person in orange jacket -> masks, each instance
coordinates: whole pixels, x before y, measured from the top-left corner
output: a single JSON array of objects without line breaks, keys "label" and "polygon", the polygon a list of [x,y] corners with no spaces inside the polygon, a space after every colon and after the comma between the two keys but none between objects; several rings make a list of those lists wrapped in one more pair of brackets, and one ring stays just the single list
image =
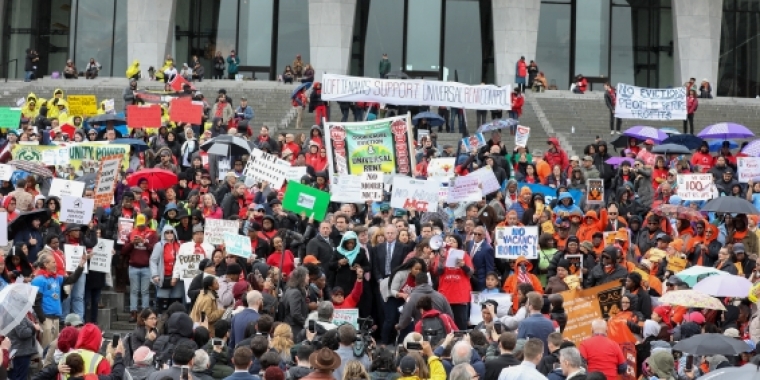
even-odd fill
[{"label": "person in orange jacket", "polygon": [[587,211],[584,218],[583,222],[580,226],[577,232],[577,235],[581,242],[586,241],[591,241],[595,233],[604,231],[606,224],[607,224],[606,209],[602,209],[601,213],[604,215],[604,218],[598,218],[596,212],[592,210]]},{"label": "person in orange jacket", "polygon": [[[512,300],[518,300],[518,284],[523,283],[530,283],[536,292],[543,295],[543,287],[538,277],[532,273],[533,266],[525,256],[519,256],[514,263],[514,272],[506,280],[503,287],[504,293],[512,294]],[[513,302],[512,307],[514,313],[516,313],[519,307],[518,302]]]}]

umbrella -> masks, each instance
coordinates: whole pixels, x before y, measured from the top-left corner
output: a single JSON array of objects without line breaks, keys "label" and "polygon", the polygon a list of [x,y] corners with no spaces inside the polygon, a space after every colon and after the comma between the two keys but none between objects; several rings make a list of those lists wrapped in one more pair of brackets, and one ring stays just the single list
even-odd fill
[{"label": "umbrella", "polygon": [[719,151],[723,147],[723,143],[728,142],[729,145],[729,149],[735,149],[739,147],[739,145],[736,141],[730,140],[713,140],[708,143],[709,151],[711,152],[715,152]]},{"label": "umbrella", "polygon": [[728,273],[717,269],[712,267],[698,266],[693,266],[683,270],[675,275],[682,280],[692,287],[696,284],[698,279],[706,276],[721,275],[728,275]]},{"label": "umbrella", "polygon": [[227,157],[232,156],[241,156],[250,154],[250,147],[248,143],[245,139],[239,137],[228,135],[221,135],[207,141],[199,147],[200,149],[210,154],[218,155]]},{"label": "umbrella", "polygon": [[733,380],[737,379],[748,380],[760,380],[760,366],[749,363],[739,367],[728,367],[722,368],[712,371],[705,375],[698,378],[698,380],[725,380],[729,379]]},{"label": "umbrella", "polygon": [[669,135],[670,136],[676,135],[680,135],[681,133],[680,131],[675,128],[671,127],[664,127],[659,130]]},{"label": "umbrella", "polygon": [[754,133],[752,132],[744,126],[736,123],[724,122],[705,127],[697,136],[704,139],[721,139],[738,138],[736,139],[755,137]]},{"label": "umbrella", "polygon": [[671,143],[665,144],[663,143],[662,145],[658,145],[652,148],[651,153],[667,154],[690,154],[691,150],[685,146]]},{"label": "umbrella", "polygon": [[408,79],[409,77],[405,72],[401,71],[393,71],[386,74],[386,78],[389,79]]},{"label": "umbrella", "polygon": [[719,197],[709,201],[702,207],[700,211],[707,212],[731,213],[742,214],[748,214],[756,215],[760,213],[755,206],[744,198],[736,197]]},{"label": "umbrella", "polygon": [[667,217],[672,217],[670,216],[675,215],[677,219],[685,219],[691,221],[696,221],[703,220],[704,216],[700,212],[689,207],[677,205],[669,204],[661,204],[651,210],[655,215]]},{"label": "umbrella", "polygon": [[645,126],[635,126],[630,128],[623,132],[623,135],[636,138],[640,140],[652,139],[656,143],[660,143],[668,137],[667,133],[653,127]]},{"label": "umbrella", "polygon": [[516,120],[512,119],[496,119],[491,122],[481,125],[476,132],[481,133],[501,129],[518,125],[520,123]]},{"label": "umbrella", "polygon": [[35,209],[31,211],[21,212],[17,218],[10,222],[8,226],[8,238],[10,239],[14,237],[18,232],[28,228],[32,225],[32,221],[35,219],[39,219],[42,224],[46,223],[51,217],[49,210],[44,208],[42,209]]},{"label": "umbrella", "polygon": [[635,160],[631,158],[627,157],[619,157],[615,156],[608,159],[604,162],[615,167],[621,166],[623,162],[627,162],[632,165],[634,164]]},{"label": "umbrella", "polygon": [[662,144],[675,144],[684,146],[691,150],[698,149],[701,145],[703,141],[702,139],[693,135],[687,134],[680,134],[676,135],[671,135],[666,139],[662,141]]},{"label": "umbrella", "polygon": [[419,121],[423,119],[427,120],[428,124],[434,127],[442,126],[446,122],[443,118],[437,114],[430,112],[421,112],[413,117],[413,121],[414,125],[418,125]]},{"label": "umbrella", "polygon": [[[614,139],[610,141],[610,145],[612,145],[617,151],[617,148],[628,148],[629,146],[629,141],[630,141],[629,137],[621,134],[622,135],[617,135]],[[637,145],[641,143],[641,141],[637,141]]]},{"label": "umbrella", "polygon": [[741,340],[736,339],[717,333],[706,333],[695,335],[689,338],[679,341],[672,349],[697,356],[707,356],[719,354],[724,355],[738,355],[749,350],[748,344]]},{"label": "umbrella", "polygon": [[89,173],[75,179],[75,181],[81,182],[85,183],[85,187],[88,188],[95,185],[95,183],[97,179],[98,173]]},{"label": "umbrella", "polygon": [[143,140],[134,138],[118,138],[110,142],[111,144],[115,144],[130,145],[133,151],[140,152],[146,151],[148,148],[148,146]]},{"label": "umbrella", "polygon": [[32,174],[37,175],[48,178],[53,177],[53,173],[42,164],[37,162],[20,160],[21,159],[11,160],[7,164],[12,166],[18,170],[24,171]]},{"label": "umbrella", "polygon": [[127,176],[127,181],[128,185],[133,187],[138,185],[141,180],[144,179],[148,181],[148,188],[155,190],[166,189],[178,183],[178,178],[176,174],[170,171],[162,169],[153,168],[151,169],[145,169]]},{"label": "umbrella", "polygon": [[311,87],[312,83],[313,82],[305,82],[307,83],[302,83],[296,87],[293,91],[291,95],[291,99],[294,99],[297,93],[301,91],[302,90],[307,90]]},{"label": "umbrella", "polygon": [[747,143],[749,144],[741,150],[741,153],[743,153],[749,156],[758,157],[760,156],[760,139]]},{"label": "umbrella", "polygon": [[105,124],[109,122],[112,122],[114,126],[119,126],[123,125],[125,126],[127,122],[125,118],[116,114],[101,114],[87,119],[87,123],[92,124]]},{"label": "umbrella", "polygon": [[725,307],[718,299],[706,294],[692,290],[675,290],[666,292],[664,296],[659,299],[660,304],[667,304],[692,308],[698,308],[716,310],[721,310],[726,311]]},{"label": "umbrella", "polygon": [[694,287],[694,290],[717,297],[733,297],[742,298],[747,297],[753,284],[743,276],[731,275],[725,276],[712,276],[705,278],[697,283]]},{"label": "umbrella", "polygon": [[0,292],[0,335],[5,336],[23,320],[34,305],[37,292],[37,287],[31,285],[26,283],[16,283],[5,286]]}]

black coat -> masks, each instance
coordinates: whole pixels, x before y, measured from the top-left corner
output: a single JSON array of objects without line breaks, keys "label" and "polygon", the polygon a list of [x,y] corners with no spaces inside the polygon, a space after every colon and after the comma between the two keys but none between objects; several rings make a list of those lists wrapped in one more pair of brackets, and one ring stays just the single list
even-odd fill
[{"label": "black coat", "polygon": [[[339,265],[339,261],[346,258],[345,256],[337,251],[333,251],[333,258],[330,264],[330,271],[334,272],[334,274],[330,288],[341,287],[344,291],[344,296],[347,297],[351,292],[356,282],[356,272],[350,268],[354,265]],[[360,247],[360,251],[353,264],[361,266],[365,273],[369,273],[370,269],[371,269],[366,250]]]},{"label": "black coat", "polygon": [[511,354],[502,354],[491,360],[485,362],[485,378],[482,380],[497,380],[502,370],[502,369],[514,366],[520,365],[521,362],[515,358],[515,356]]}]

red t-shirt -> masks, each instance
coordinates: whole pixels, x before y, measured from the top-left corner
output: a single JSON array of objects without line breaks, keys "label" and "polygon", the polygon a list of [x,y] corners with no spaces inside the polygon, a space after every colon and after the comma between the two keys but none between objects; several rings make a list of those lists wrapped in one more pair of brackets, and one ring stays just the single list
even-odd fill
[{"label": "red t-shirt", "polygon": [[411,274],[409,274],[404,284],[400,289],[400,292],[403,293],[407,294],[411,294],[416,285],[414,278]]},{"label": "red t-shirt", "polygon": [[618,379],[618,373],[617,369],[620,364],[626,363],[625,357],[618,343],[602,335],[596,335],[582,341],[579,346],[580,355],[585,359],[588,364],[588,372],[598,371],[603,373],[607,379]]},{"label": "red t-shirt", "polygon": [[164,247],[163,260],[164,258],[164,276],[172,277],[173,268],[176,260],[176,255],[177,251],[175,243],[165,244]]},{"label": "red t-shirt", "polygon": [[[283,263],[283,273],[286,278],[295,268],[294,263],[294,257],[290,250],[285,250],[285,255]],[[273,267],[279,267],[282,253],[280,252],[273,252],[267,259],[266,264]]]}]

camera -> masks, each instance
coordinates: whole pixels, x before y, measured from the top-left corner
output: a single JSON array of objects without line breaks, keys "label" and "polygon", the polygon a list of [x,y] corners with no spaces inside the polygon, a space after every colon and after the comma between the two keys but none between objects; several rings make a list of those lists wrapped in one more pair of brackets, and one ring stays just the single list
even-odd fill
[{"label": "camera", "polygon": [[366,354],[371,356],[371,344],[372,346],[371,328],[374,324],[374,320],[370,317],[365,318],[358,318],[357,323],[359,327],[357,330],[357,337],[356,341],[353,346],[353,353],[355,357],[360,358]]}]

